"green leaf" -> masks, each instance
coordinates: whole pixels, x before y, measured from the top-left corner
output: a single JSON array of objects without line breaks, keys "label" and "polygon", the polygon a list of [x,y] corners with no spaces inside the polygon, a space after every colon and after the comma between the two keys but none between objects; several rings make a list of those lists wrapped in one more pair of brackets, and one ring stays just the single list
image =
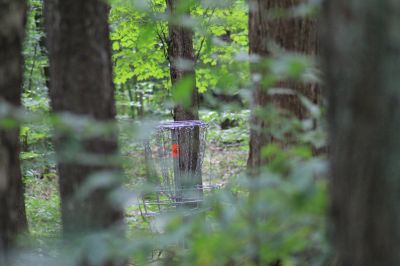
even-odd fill
[{"label": "green leaf", "polygon": [[112,48],[114,51],[118,51],[120,48],[119,42],[113,42]]},{"label": "green leaf", "polygon": [[190,107],[191,103],[191,98],[192,92],[194,85],[194,80],[193,76],[187,76],[177,82],[172,91],[172,96],[175,103],[175,104],[180,105],[184,107]]}]

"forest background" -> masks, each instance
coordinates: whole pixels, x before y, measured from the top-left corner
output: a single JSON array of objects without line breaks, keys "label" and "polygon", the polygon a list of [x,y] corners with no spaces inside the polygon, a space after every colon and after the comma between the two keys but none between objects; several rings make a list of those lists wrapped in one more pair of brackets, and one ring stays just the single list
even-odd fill
[{"label": "forest background", "polygon": [[[385,228],[398,228],[391,223],[396,220],[395,173],[383,171],[384,165],[379,163],[388,153],[388,169],[395,166],[396,150],[385,144],[396,143],[395,126],[377,134],[369,134],[386,123],[395,122],[397,105],[389,101],[393,84],[384,83],[378,96],[360,80],[367,51],[382,51],[381,43],[395,44],[397,39],[389,32],[377,41],[357,46],[358,42],[386,23],[371,1],[344,4],[315,1],[244,0],[198,1],[162,0],[108,1],[91,0],[73,3],[66,0],[3,0],[0,4],[0,19],[6,30],[0,32],[1,58],[0,69],[0,130],[1,178],[0,264],[9,265],[353,265],[376,265],[368,262],[386,261],[390,264],[397,260],[387,247],[397,246],[384,238]],[[176,208],[159,214],[159,209],[145,205],[159,187],[144,144],[161,121],[204,120],[209,125],[202,171],[204,201],[194,210]],[[379,84],[385,70],[393,67],[384,53],[373,53],[377,66],[382,66],[369,84]],[[382,226],[365,222],[372,217],[387,217]],[[364,216],[363,231],[352,219],[355,213]],[[370,239],[359,241],[370,234],[383,246],[375,247]],[[381,173],[382,188],[373,182],[375,173]],[[377,158],[367,156],[369,148],[380,152]],[[374,17],[372,30],[364,23],[369,16]],[[354,244],[355,254],[348,253],[350,243]],[[346,29],[347,19],[356,26]],[[388,11],[392,7],[389,0],[384,6]],[[378,255],[387,249],[385,260]],[[369,116],[372,109],[381,116]],[[354,33],[360,33],[355,40],[349,37]],[[329,175],[333,180],[328,194]],[[382,203],[387,204],[381,211],[378,206]],[[327,131],[332,136],[328,145]],[[360,183],[365,176],[365,186]]]}]

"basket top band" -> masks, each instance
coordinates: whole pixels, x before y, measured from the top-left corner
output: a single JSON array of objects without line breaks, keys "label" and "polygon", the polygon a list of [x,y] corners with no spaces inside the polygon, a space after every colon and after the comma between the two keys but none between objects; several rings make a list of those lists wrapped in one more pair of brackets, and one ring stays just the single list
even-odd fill
[{"label": "basket top band", "polygon": [[198,126],[198,127],[202,128],[206,128],[209,126],[204,121],[198,120],[185,120],[183,121],[173,121],[161,123],[157,128],[157,130],[173,129],[184,128],[189,128]]}]

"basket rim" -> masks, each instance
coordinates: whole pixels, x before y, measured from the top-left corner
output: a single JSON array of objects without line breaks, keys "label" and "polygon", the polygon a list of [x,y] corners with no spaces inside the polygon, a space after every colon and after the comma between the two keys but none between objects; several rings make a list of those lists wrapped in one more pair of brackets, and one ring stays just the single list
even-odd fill
[{"label": "basket rim", "polygon": [[202,128],[208,128],[208,124],[204,121],[200,120],[184,120],[180,121],[169,121],[160,123],[157,127],[157,130],[173,129],[182,128],[188,128],[198,126]]}]

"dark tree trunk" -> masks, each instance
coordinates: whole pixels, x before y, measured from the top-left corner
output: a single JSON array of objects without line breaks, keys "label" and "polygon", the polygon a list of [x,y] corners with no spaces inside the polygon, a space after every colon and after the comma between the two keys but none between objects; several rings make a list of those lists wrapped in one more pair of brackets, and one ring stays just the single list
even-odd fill
[{"label": "dark tree trunk", "polygon": [[[262,58],[273,57],[271,42],[289,52],[297,52],[311,55],[317,53],[317,37],[316,24],[314,20],[309,18],[299,18],[281,17],[271,18],[268,12],[272,12],[277,9],[287,10],[296,6],[305,1],[299,0],[249,0],[249,6],[250,10],[249,17],[249,36],[250,54],[258,55]],[[264,118],[256,114],[259,110],[264,108],[268,104],[273,104],[280,109],[285,111],[289,111],[299,119],[303,119],[307,116],[307,112],[296,95],[278,94],[272,95],[268,95],[267,91],[269,87],[262,84],[262,80],[253,82],[254,88],[253,95],[250,140],[250,149],[248,161],[248,166],[252,168],[266,164],[261,155],[261,151],[264,146],[274,141],[273,135],[267,133],[268,123]],[[318,102],[318,90],[316,85],[312,84],[301,84],[282,80],[273,85],[276,87],[286,87],[306,96],[313,102]],[[254,63],[251,66],[251,71],[252,77],[260,75],[265,78],[268,72],[262,64]]]},{"label": "dark tree trunk", "polygon": [[328,116],[330,128],[331,170],[331,217],[333,224],[332,236],[338,263],[336,265],[352,266],[379,265],[400,265],[400,193],[400,162],[400,143],[399,139],[400,125],[400,76],[398,70],[400,63],[400,40],[398,28],[400,24],[400,7],[398,2],[389,0],[375,1],[354,0],[350,1],[325,1],[324,12],[323,45],[326,82],[329,106]]},{"label": "dark tree trunk", "polygon": [[[4,255],[12,248],[17,235],[24,232],[27,228],[27,224],[25,212],[23,183],[21,175],[19,154],[20,150],[19,133],[19,128],[14,128],[0,127],[0,265],[6,264]],[[26,3],[22,0],[0,0],[0,100],[14,107],[20,108],[21,103],[21,99],[23,76],[23,60],[22,51],[26,14]]]},{"label": "dark tree trunk", "polygon": [[[50,56],[50,95],[52,109],[58,113],[67,112],[88,117],[103,122],[111,122],[115,120],[114,86],[112,79],[112,67],[109,37],[108,18],[109,8],[105,2],[100,0],[71,1],[67,0],[46,0],[47,18],[48,44]],[[80,136],[75,133],[68,135],[58,129],[55,144],[59,159],[58,164],[61,200],[63,231],[65,236],[73,235],[85,232],[112,228],[122,222],[123,213],[121,208],[111,203],[108,197],[113,187],[96,190],[84,199],[77,197],[76,192],[87,181],[89,176],[100,171],[108,171],[117,172],[121,169],[111,161],[106,159],[99,165],[81,162],[73,159],[79,152],[66,159],[65,154],[76,140],[83,152],[98,156],[113,156],[117,154],[117,138],[115,134],[87,138],[79,140]],[[115,180],[114,188],[119,185],[119,181]]]},{"label": "dark tree trunk", "polygon": [[172,85],[174,86],[183,79],[192,79],[192,88],[187,88],[192,90],[190,107],[184,107],[181,105],[177,105],[174,109],[174,120],[178,121],[183,120],[198,120],[198,112],[199,98],[198,91],[196,87],[195,76],[195,63],[193,43],[193,33],[191,29],[178,24],[175,20],[185,15],[189,15],[190,11],[182,12],[178,11],[183,0],[166,0],[167,5],[167,9],[171,17],[171,22],[169,24],[169,39],[168,56],[170,64],[170,72]]},{"label": "dark tree trunk", "polygon": [[144,117],[144,92],[142,91],[140,92],[139,93],[139,102],[140,106],[138,116],[142,118]]},{"label": "dark tree trunk", "polygon": [[[170,16],[169,29],[169,38],[168,57],[170,65],[170,72],[173,88],[183,80],[190,80],[191,87],[186,89],[191,89],[191,101],[189,106],[184,106],[178,103],[174,108],[173,114],[175,121],[192,120],[199,120],[198,112],[199,106],[199,94],[196,86],[195,67],[195,58],[193,44],[193,33],[191,29],[177,23],[181,17],[190,15],[190,11],[186,10],[182,12],[182,4],[186,0],[166,0],[168,12]],[[191,139],[181,130],[175,134],[179,145],[179,171],[192,173],[188,176],[183,178],[183,180],[176,180],[176,184],[181,184],[182,189],[189,189],[202,186],[202,180],[201,171],[196,171],[196,165],[198,160],[200,143],[199,136],[199,129],[196,128]],[[185,151],[189,151],[189,160],[186,160],[183,155]],[[193,203],[186,206],[192,208]]]}]

